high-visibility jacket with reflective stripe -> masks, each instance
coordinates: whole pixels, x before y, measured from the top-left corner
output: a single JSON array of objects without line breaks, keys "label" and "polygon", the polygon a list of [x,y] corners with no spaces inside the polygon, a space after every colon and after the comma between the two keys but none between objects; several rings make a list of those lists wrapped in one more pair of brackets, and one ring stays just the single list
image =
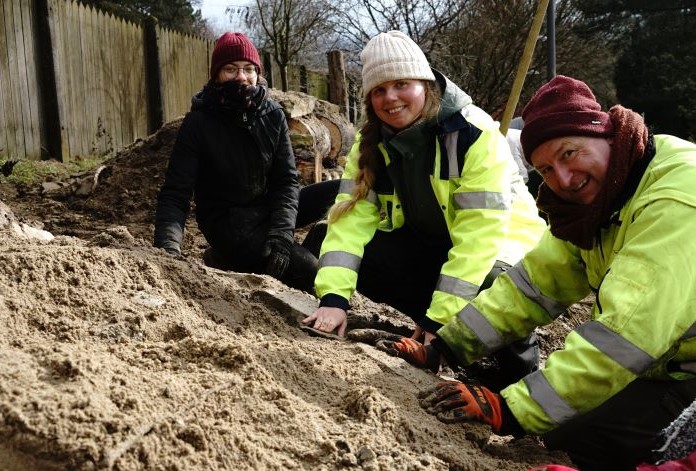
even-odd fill
[{"label": "high-visibility jacket with reflective stripe", "polygon": [[568,307],[594,290],[598,299],[592,311],[593,318],[567,335],[564,348],[551,354],[542,369],[503,390],[502,395],[522,427],[530,433],[542,434],[579,415],[597,407],[638,377],[679,380],[696,377],[696,214],[696,145],[671,136],[657,135],[655,139],[656,154],[644,174],[635,193],[619,212],[617,222],[602,231],[594,249],[584,250],[546,233],[537,247],[528,253],[520,263],[498,278],[491,288],[482,293],[437,333],[465,365],[517,339],[524,337],[537,326],[550,323]]},{"label": "high-visibility jacket with reflective stripe", "polygon": [[[506,140],[499,131],[497,122],[477,107],[470,105],[461,110],[465,126],[475,126],[477,138],[467,148],[463,156],[457,154],[458,132],[447,133],[440,139],[435,139],[435,162],[430,178],[432,189],[444,216],[452,243],[447,262],[442,266],[440,279],[426,315],[432,320],[444,324],[460,311],[477,293],[480,285],[497,259],[514,264],[537,243],[546,226],[539,216],[534,202],[525,185],[513,160]],[[404,214],[397,192],[378,195],[372,190],[367,199],[358,201],[352,210],[330,225],[320,253],[320,266],[315,285],[318,296],[334,294],[349,300],[356,287],[357,274],[365,245],[371,240],[376,230],[390,231],[404,225]],[[358,167],[360,134],[359,133],[347,160],[340,191],[336,201],[348,200],[351,196]],[[390,155],[381,143],[380,148],[386,164],[390,164]]]}]

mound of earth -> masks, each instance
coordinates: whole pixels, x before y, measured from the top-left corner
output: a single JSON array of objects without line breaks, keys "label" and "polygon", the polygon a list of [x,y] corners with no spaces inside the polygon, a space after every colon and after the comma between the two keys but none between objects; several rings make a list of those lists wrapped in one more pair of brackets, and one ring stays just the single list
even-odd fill
[{"label": "mound of earth", "polygon": [[[3,327],[0,337],[0,468],[13,470],[114,469],[390,469],[525,470],[534,465],[555,462],[570,464],[565,454],[548,452],[535,438],[514,439],[491,435],[489,427],[477,424],[445,424],[423,411],[416,400],[418,391],[435,384],[439,378],[364,344],[313,335],[299,328],[299,320],[316,308],[317,300],[265,276],[224,272],[206,267],[199,261],[205,242],[190,219],[184,246],[186,258],[178,260],[151,246],[155,202],[179,122],[174,122],[107,161],[101,170],[33,188],[2,186],[2,198],[21,222],[37,224],[57,236],[52,240],[32,239],[5,228],[0,236],[0,315]],[[406,333],[413,324],[395,310],[355,295],[350,327],[370,327]],[[544,348],[556,347],[569,326],[540,332]],[[81,195],[75,190],[91,180],[91,191]]]}]

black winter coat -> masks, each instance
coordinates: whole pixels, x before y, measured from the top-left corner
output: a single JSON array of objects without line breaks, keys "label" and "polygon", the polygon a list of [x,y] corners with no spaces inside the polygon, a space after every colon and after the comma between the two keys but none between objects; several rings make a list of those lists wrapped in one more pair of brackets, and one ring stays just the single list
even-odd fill
[{"label": "black winter coat", "polygon": [[207,105],[203,99],[204,90],[193,99],[192,109],[184,118],[174,146],[163,186],[160,191],[155,219],[155,246],[179,252],[192,194],[196,205],[196,215],[198,226],[210,242],[206,229],[214,224],[216,219],[227,218],[235,221],[233,240],[244,244],[244,239],[258,233],[259,227],[268,227],[268,235],[291,239],[295,225],[299,188],[294,156],[289,138],[287,121],[279,104],[266,98],[254,112],[244,112]]}]

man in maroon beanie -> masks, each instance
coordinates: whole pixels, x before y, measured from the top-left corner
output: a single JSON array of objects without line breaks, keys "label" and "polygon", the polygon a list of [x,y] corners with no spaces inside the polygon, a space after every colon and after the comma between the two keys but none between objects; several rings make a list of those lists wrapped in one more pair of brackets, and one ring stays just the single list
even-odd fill
[{"label": "man in maroon beanie", "polygon": [[696,399],[696,186],[696,144],[672,136],[651,134],[640,115],[619,105],[604,113],[586,83],[559,75],[539,89],[523,110],[524,125],[521,136],[525,156],[543,177],[537,206],[549,216],[550,226],[537,247],[474,299],[458,316],[437,331],[433,346],[401,356],[414,363],[425,364],[441,355],[451,364],[467,365],[532,332],[534,328],[554,321],[572,304],[595,292],[596,300],[590,319],[567,335],[564,348],[551,354],[542,368],[496,394],[478,384],[450,381],[422,393],[422,405],[446,421],[475,420],[490,424],[496,433],[541,435],[547,447],[566,451],[581,470],[629,470],[650,459],[660,432]]},{"label": "man in maroon beanie", "polygon": [[214,267],[243,272],[268,274],[296,288],[311,292],[318,261],[309,251],[294,242],[293,236],[298,210],[299,183],[285,115],[279,104],[269,98],[258,51],[248,37],[241,33],[227,32],[216,41],[210,64],[210,79],[203,89],[193,97],[191,110],[182,122],[170,160],[164,183],[159,194],[155,225],[154,245],[174,254],[180,254],[185,224],[192,196],[195,200],[197,224],[211,247],[204,255],[205,262]]}]

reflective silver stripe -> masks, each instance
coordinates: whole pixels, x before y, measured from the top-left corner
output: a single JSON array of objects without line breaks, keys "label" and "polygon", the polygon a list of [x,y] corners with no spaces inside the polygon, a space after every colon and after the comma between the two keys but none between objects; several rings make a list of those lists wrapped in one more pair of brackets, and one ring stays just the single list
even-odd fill
[{"label": "reflective silver stripe", "polygon": [[655,359],[647,353],[623,337],[597,321],[590,321],[576,328],[574,331],[600,351],[618,363],[625,368],[637,375],[641,374],[654,364]]},{"label": "reflective silver stripe", "polygon": [[455,131],[447,134],[444,140],[446,152],[447,151],[449,179],[460,177],[460,173],[458,165],[457,154],[457,147],[458,141],[459,131]]},{"label": "reflective silver stripe", "polygon": [[482,209],[505,210],[509,210],[511,207],[510,198],[501,193],[495,192],[462,192],[454,194],[454,199],[457,209]]},{"label": "reflective silver stripe", "polygon": [[580,413],[572,407],[556,392],[540,370],[525,376],[523,380],[530,392],[530,396],[556,424],[564,423]]},{"label": "reflective silver stripe", "polygon": [[463,280],[450,276],[441,274],[439,278],[435,289],[467,300],[472,300],[478,292],[479,286],[473,284]]},{"label": "reflective silver stripe", "polygon": [[332,252],[327,252],[320,257],[319,262],[319,268],[328,267],[343,267],[357,272],[361,262],[361,258],[353,254],[342,251],[330,251]]},{"label": "reflective silver stripe", "polygon": [[[347,194],[352,195],[354,191],[356,185],[354,180],[342,179],[339,186],[339,193],[343,193]],[[380,202],[377,194],[373,190],[369,190],[366,200],[367,201],[380,208]]]},{"label": "reflective silver stripe", "polygon": [[465,324],[477,337],[481,342],[487,348],[489,352],[494,351],[504,346],[503,340],[499,333],[481,313],[469,302],[458,314],[459,320]]},{"label": "reflective silver stripe", "polygon": [[694,323],[684,334],[680,339],[681,340],[685,340],[690,339],[696,337],[696,323]]},{"label": "reflective silver stripe", "polygon": [[567,306],[541,294],[540,290],[534,285],[533,285],[529,276],[521,262],[519,262],[506,272],[510,277],[518,289],[527,297],[538,304],[549,314],[551,318],[555,319],[567,309]]}]

